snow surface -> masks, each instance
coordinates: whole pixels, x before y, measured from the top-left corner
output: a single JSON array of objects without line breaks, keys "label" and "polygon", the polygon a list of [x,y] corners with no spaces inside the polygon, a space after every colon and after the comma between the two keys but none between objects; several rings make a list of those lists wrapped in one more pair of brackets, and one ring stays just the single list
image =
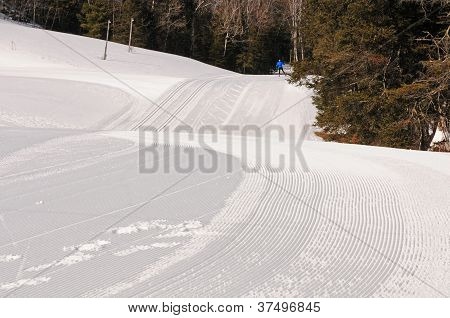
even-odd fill
[{"label": "snow surface", "polygon": [[[238,134],[209,139],[207,150],[199,146],[200,130],[203,125],[280,125],[286,132],[291,124],[300,127],[314,122],[316,114],[309,90],[292,86],[278,76],[242,76],[181,57],[139,49],[130,54],[126,46],[110,43],[107,61],[102,60],[104,41],[35,29],[0,20],[0,297],[235,297],[240,296],[303,297],[434,297],[450,296],[450,158],[448,154],[421,152],[321,142],[311,131],[301,149],[311,171],[307,172],[297,165],[294,169],[277,170],[277,155],[289,153],[287,145],[273,140],[270,157],[260,161],[255,151],[242,152],[243,137]],[[187,123],[197,131],[194,140],[187,137],[156,140],[158,152],[154,162],[171,163],[165,149],[193,148],[196,158],[216,150],[219,166],[212,174],[196,170],[191,173],[157,171],[151,174],[138,173],[138,128],[148,125],[172,130]],[[242,168],[243,160],[260,170],[252,172]],[[230,137],[233,142],[232,154],[225,146]],[[247,138],[251,145],[259,139]]]},{"label": "snow surface", "polygon": [[19,255],[14,255],[8,254],[10,255],[0,255],[0,263],[5,263],[14,261],[19,259],[22,257]]}]

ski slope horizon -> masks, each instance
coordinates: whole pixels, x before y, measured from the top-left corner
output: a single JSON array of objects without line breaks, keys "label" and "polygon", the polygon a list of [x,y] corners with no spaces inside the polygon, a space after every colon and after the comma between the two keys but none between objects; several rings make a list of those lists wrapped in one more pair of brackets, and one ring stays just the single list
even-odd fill
[{"label": "ski slope horizon", "polygon": [[[230,136],[222,136],[210,143],[208,150],[193,140],[157,141],[157,162],[169,162],[166,149],[190,148],[197,158],[212,151],[217,154],[218,166],[211,174],[196,167],[187,173],[174,170],[146,174],[139,171],[139,128],[148,126],[172,131],[183,125],[191,126],[198,135],[201,127],[231,125],[238,127],[275,125],[284,129],[314,125],[316,114],[310,90],[292,85],[277,76],[244,76],[182,57],[136,48],[129,54],[126,46],[109,42],[107,61],[102,60],[105,41],[31,28],[0,19],[0,221],[0,297],[449,297],[450,290],[450,156],[446,154],[322,142],[311,130],[301,148],[310,171],[299,167],[278,171],[268,161],[257,162],[257,155],[239,150],[229,153],[225,145]],[[242,168],[247,155],[259,169],[253,172]],[[288,150],[275,140],[274,156]],[[241,145],[243,136],[234,133],[233,144]]]}]

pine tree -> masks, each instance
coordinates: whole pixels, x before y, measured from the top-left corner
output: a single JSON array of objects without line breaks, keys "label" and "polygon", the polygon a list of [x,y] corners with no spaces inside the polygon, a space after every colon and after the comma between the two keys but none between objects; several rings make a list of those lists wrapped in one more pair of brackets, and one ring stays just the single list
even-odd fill
[{"label": "pine tree", "polygon": [[[426,33],[435,34],[439,31],[437,15],[448,13],[448,6],[442,2],[434,2],[425,6],[417,1],[325,0],[308,0],[306,4],[305,23],[301,32],[306,36],[306,55],[309,59],[296,65],[293,80],[300,83],[306,84],[315,89],[316,95],[314,102],[318,109],[317,125],[322,128],[322,136],[327,140],[374,145],[428,150],[440,118],[437,106],[437,99],[425,98],[433,89],[424,82],[424,74],[433,69],[425,63],[437,51],[417,40]],[[444,103],[441,97],[440,106]]]},{"label": "pine tree", "polygon": [[107,28],[107,23],[109,18],[108,5],[108,0],[92,0],[83,4],[79,18],[81,23],[81,27],[87,36],[95,38],[104,38],[106,34]]},{"label": "pine tree", "polygon": [[125,0],[122,5],[120,12],[115,24],[113,32],[113,40],[123,44],[128,44],[129,40],[129,35],[131,24],[131,19],[134,19],[133,25],[132,44],[134,46],[146,48],[149,46],[149,40],[151,16],[148,6],[148,2],[144,0]]}]

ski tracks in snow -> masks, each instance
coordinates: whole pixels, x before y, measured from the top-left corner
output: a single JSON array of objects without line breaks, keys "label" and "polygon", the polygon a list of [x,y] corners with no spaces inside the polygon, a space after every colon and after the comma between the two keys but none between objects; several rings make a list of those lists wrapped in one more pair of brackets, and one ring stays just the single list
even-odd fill
[{"label": "ski tracks in snow", "polygon": [[[21,277],[0,281],[0,287],[4,292],[23,288],[23,295],[58,295],[94,297],[299,297],[442,296],[449,289],[449,203],[443,188],[426,191],[427,200],[421,200],[421,185],[449,184],[449,176],[421,170],[420,163],[405,165],[400,156],[376,155],[378,151],[359,146],[340,146],[314,143],[305,145],[304,151],[311,167],[311,173],[287,170],[280,172],[262,164],[258,172],[245,173],[242,180],[232,183],[235,187],[224,206],[212,205],[208,185],[217,182],[213,177],[210,181],[201,180],[181,190],[190,194],[179,198],[187,202],[165,201],[158,205],[158,209],[177,211],[167,219],[161,214],[151,218],[142,211],[128,222],[112,228],[94,241],[62,244],[43,262],[22,267]],[[203,125],[261,125],[276,117],[279,124],[309,125],[314,111],[304,111],[311,105],[285,96],[297,96],[285,82],[274,77],[227,76],[181,81],[159,99],[157,108],[141,98],[103,122],[101,126],[134,130],[149,126],[161,131],[166,128],[172,129],[184,123],[197,130]],[[88,137],[70,137],[23,149],[3,158],[0,163],[0,186],[32,182],[79,171],[97,165],[112,165],[112,172],[105,168],[98,177],[86,176],[66,184],[81,184],[96,179],[95,186],[61,197],[72,200],[89,192],[96,193],[135,182],[140,189],[153,183],[132,174],[123,179],[122,171],[128,170],[132,154],[136,152],[136,143],[121,141],[110,142],[95,150],[92,145],[103,139],[105,135],[93,134]],[[127,199],[113,198],[104,204],[109,212],[82,218],[68,225],[12,242],[1,245],[0,266],[16,269],[24,254],[16,246],[58,232],[65,236],[84,226],[90,231],[98,229],[93,225],[99,220],[122,214],[139,205],[144,195],[131,193]],[[0,202],[11,204],[12,208],[2,212],[7,215],[46,207],[47,199],[38,199],[41,189],[22,194],[9,192]],[[97,283],[84,282],[72,290],[53,290],[61,280],[69,284],[82,272],[97,276]],[[71,162],[60,152],[65,149],[80,149]],[[14,208],[14,198],[30,200],[26,207]],[[183,209],[191,197],[195,197],[200,211],[193,213],[194,203]],[[104,264],[116,264],[103,273],[94,270]],[[30,159],[41,157],[52,158],[43,164]],[[58,190],[62,185],[49,184],[48,190]],[[113,175],[120,176],[120,182],[111,182]],[[194,192],[195,187],[204,187],[202,191]],[[112,209],[120,202],[121,209]],[[298,107],[288,108],[298,102]]]}]

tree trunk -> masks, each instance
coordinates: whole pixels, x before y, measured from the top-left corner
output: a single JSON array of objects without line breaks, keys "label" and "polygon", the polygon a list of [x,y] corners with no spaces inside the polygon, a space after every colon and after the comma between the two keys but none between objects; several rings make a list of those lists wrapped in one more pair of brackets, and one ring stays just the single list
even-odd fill
[{"label": "tree trunk", "polygon": [[164,42],[164,47],[163,51],[166,52],[167,52],[167,45],[170,32],[170,29],[168,29],[166,33],[165,39]]},{"label": "tree trunk", "polygon": [[432,131],[430,135],[430,126],[427,124],[423,124],[421,128],[420,150],[424,151],[428,151],[435,136],[437,129],[438,125],[437,121],[436,123],[433,123]]},{"label": "tree trunk", "polygon": [[443,133],[444,138],[445,148],[446,151],[450,151],[450,121],[446,118],[442,116],[441,117],[441,122],[440,126]]},{"label": "tree trunk", "polygon": [[293,43],[293,58],[294,62],[298,62],[299,60],[299,54],[297,38],[294,36],[292,41]]},{"label": "tree trunk", "polygon": [[298,62],[299,58],[299,54],[298,43],[299,42],[298,38],[297,21],[297,17],[293,15],[292,20],[292,28],[291,32],[292,36],[293,54],[293,58],[294,62]]},{"label": "tree trunk", "polygon": [[229,33],[227,32],[225,37],[224,46],[224,50],[223,57],[225,57],[227,52],[227,47],[228,43]]},{"label": "tree trunk", "polygon": [[50,15],[52,8],[53,7],[48,7],[48,11],[47,12],[45,21],[44,28],[47,28],[49,17],[50,19]]},{"label": "tree trunk", "polygon": [[55,22],[57,17],[58,11],[60,9],[56,8],[55,11],[55,13],[53,17],[52,24],[50,30],[53,30]]},{"label": "tree trunk", "polygon": [[196,35],[195,28],[195,18],[193,15],[192,19],[191,28],[191,42],[190,57],[193,58],[195,53],[195,40]]},{"label": "tree trunk", "polygon": [[300,43],[301,57],[302,62],[305,59],[304,54],[304,49],[303,38],[300,34]]}]

